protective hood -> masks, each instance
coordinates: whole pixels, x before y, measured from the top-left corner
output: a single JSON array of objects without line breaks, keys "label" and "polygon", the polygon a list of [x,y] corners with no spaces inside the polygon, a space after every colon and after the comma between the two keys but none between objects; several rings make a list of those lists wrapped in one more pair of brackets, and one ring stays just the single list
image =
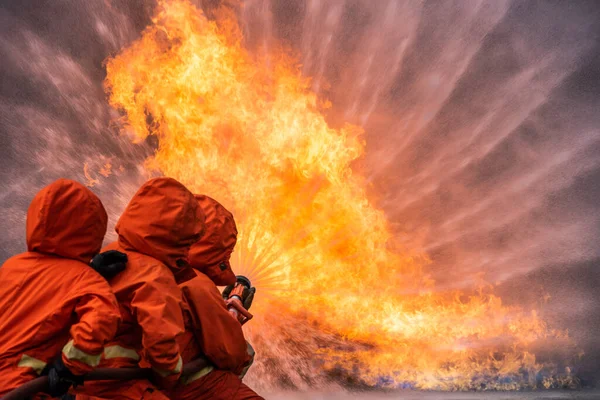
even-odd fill
[{"label": "protective hood", "polygon": [[83,185],[75,181],[64,179],[59,179],[44,188],[36,194],[29,207],[27,216],[26,229],[28,251],[79,260],[87,264],[93,256],[100,251],[103,239],[106,232],[108,219],[107,214],[99,198]]},{"label": "protective hood", "polygon": [[195,195],[196,199],[202,210],[204,212],[206,229],[204,234],[200,240],[191,247],[189,257],[190,266],[208,276],[216,285],[221,286],[233,284],[236,282],[236,277],[231,268],[230,261],[230,257],[237,240],[237,230],[233,215],[218,202],[210,197],[203,195]]},{"label": "protective hood", "polygon": [[174,179],[162,177],[150,180],[143,185],[133,197],[120,218],[115,228],[119,238],[119,244],[126,250],[130,250],[150,256],[160,261],[172,269],[176,270],[186,265],[190,246],[200,238],[204,229],[204,217],[200,208],[192,193],[184,186]]}]

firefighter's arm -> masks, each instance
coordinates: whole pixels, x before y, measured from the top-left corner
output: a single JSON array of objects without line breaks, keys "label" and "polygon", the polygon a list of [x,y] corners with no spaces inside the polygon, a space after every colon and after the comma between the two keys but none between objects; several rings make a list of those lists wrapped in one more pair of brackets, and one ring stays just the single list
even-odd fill
[{"label": "firefighter's arm", "polygon": [[142,343],[145,355],[152,368],[163,385],[169,386],[177,381],[181,373],[182,367],[182,360],[176,339],[184,330],[184,324],[181,309],[181,293],[172,276],[169,276],[170,272],[164,273],[158,268],[156,274],[141,285],[135,292],[131,302],[132,309],[136,317],[138,323],[142,328]]},{"label": "firefighter's arm", "polygon": [[120,318],[120,314],[117,301],[108,284],[101,276],[91,269],[83,272],[73,284],[80,289],[73,299],[75,303],[74,311],[78,320],[70,327],[70,340],[64,347],[62,351],[62,359],[65,366],[76,375],[80,375],[89,372],[98,365],[105,343],[115,336]]},{"label": "firefighter's arm", "polygon": [[195,329],[194,333],[201,345],[204,354],[217,368],[231,371],[237,374],[241,372],[250,359],[247,349],[247,346],[240,323],[231,316],[219,291],[212,281],[201,273],[197,278],[192,279],[181,286],[185,299],[194,315]]}]

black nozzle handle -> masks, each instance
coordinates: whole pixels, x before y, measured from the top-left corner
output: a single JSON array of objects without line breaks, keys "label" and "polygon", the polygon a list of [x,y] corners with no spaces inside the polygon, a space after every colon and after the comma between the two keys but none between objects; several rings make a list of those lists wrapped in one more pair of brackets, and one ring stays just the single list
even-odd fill
[{"label": "black nozzle handle", "polygon": [[236,281],[244,286],[249,289],[252,287],[251,282],[247,277],[241,275],[237,275],[236,277]]}]

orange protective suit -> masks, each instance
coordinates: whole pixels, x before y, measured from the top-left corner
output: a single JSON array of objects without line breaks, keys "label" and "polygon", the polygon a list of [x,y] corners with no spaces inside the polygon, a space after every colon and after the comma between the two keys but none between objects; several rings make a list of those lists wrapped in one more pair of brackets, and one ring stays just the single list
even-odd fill
[{"label": "orange protective suit", "polygon": [[62,352],[63,363],[76,375],[88,372],[98,365],[105,344],[116,332],[120,316],[116,299],[105,279],[88,265],[91,258],[100,251],[107,224],[107,214],[101,202],[89,189],[74,181],[60,179],[41,190],[34,198],[28,210],[26,230],[28,252],[17,255],[6,261],[0,270],[0,397],[9,391],[37,377],[44,367]]},{"label": "orange protective suit", "polygon": [[194,399],[217,399],[246,400],[262,398],[244,384],[239,376],[251,360],[240,323],[230,314],[216,285],[235,284],[236,278],[230,266],[229,259],[237,240],[237,230],[232,214],[219,203],[208,196],[196,196],[205,216],[206,232],[200,241],[192,246],[189,259],[191,267],[197,270],[195,277],[180,284],[185,302],[184,315],[186,330],[179,340],[183,358],[186,363],[204,355],[215,365],[206,368],[198,373],[182,378],[179,385],[168,393],[169,398],[181,400]]},{"label": "orange protective suit", "polygon": [[196,195],[195,197],[203,211],[205,218],[206,230],[201,239],[191,247],[189,255],[190,266],[207,276],[218,286],[225,286],[234,284],[236,281],[236,277],[230,265],[230,258],[237,241],[237,228],[233,216],[228,210],[215,200],[205,195]]},{"label": "orange protective suit", "polygon": [[[186,265],[190,246],[199,239],[204,229],[204,216],[193,195],[181,184],[172,178],[155,178],[144,184],[134,196],[116,225],[119,240],[105,249],[115,249],[128,254],[128,264],[126,269],[109,282],[120,304],[122,321],[115,338],[106,346],[100,366],[112,368],[125,367],[137,367],[140,360],[152,367],[162,386],[167,387],[176,383],[181,373],[182,359],[176,338],[184,332],[181,291],[175,281],[173,272]],[[97,397],[111,399],[166,399],[147,379],[124,382],[89,382],[77,391],[77,399],[83,399]]]}]

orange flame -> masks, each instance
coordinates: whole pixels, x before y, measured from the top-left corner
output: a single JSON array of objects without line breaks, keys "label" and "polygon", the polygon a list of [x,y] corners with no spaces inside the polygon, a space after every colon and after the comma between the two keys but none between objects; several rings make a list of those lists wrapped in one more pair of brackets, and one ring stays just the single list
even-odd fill
[{"label": "orange flame", "polygon": [[[552,365],[536,360],[536,345],[552,339],[568,343],[566,335],[550,329],[537,315],[503,305],[500,298],[483,289],[476,294],[438,293],[423,269],[429,260],[420,251],[395,247],[385,214],[369,201],[365,179],[350,166],[364,154],[364,141],[360,127],[349,125],[337,130],[327,124],[324,111],[331,105],[310,91],[310,79],[302,76],[295,58],[282,49],[269,54],[269,63],[245,50],[234,14],[222,8],[216,22],[210,20],[187,0],[162,0],[151,25],[136,42],[108,61],[106,85],[111,105],[123,112],[123,130],[142,142],[148,135],[156,135],[160,141],[155,155],[145,165],[183,182],[193,191],[213,196],[234,212],[241,233],[232,260],[237,273],[249,275],[259,290],[253,312],[257,316],[247,331],[259,354],[250,376],[260,388],[281,384],[299,388],[331,381],[394,387],[406,384],[422,389],[510,389],[539,386],[541,373],[547,387],[557,382]],[[571,385],[577,381],[567,372],[561,379]]]},{"label": "orange flame", "polygon": [[89,171],[89,165],[86,161],[86,163],[84,163],[84,175],[86,179],[86,186],[90,187],[94,187],[95,185],[99,183],[99,180],[92,177]]},{"label": "orange flame", "polygon": [[102,167],[99,172],[100,174],[106,178],[110,176],[112,172],[112,165],[110,162],[106,162]]}]

